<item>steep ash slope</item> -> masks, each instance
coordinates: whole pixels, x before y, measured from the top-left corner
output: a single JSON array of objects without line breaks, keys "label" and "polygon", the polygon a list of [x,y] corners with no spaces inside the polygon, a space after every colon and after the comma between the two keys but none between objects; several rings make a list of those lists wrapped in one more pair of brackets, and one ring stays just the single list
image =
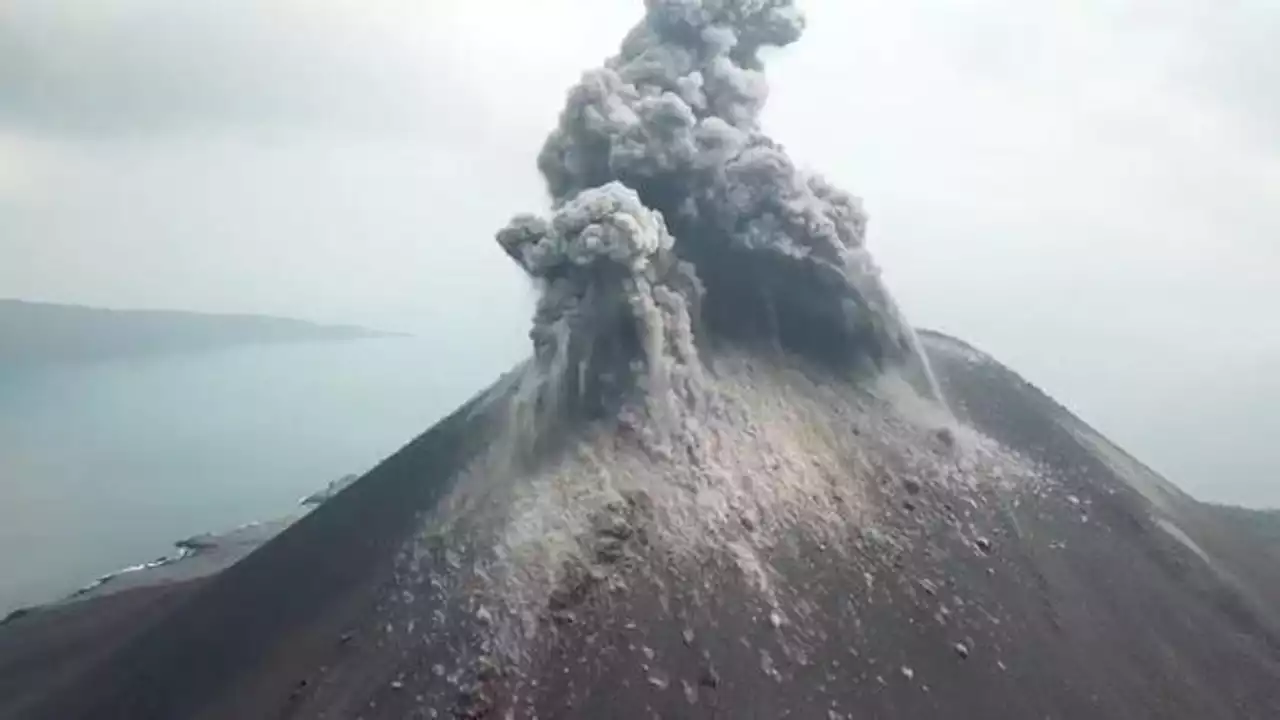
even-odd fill
[{"label": "steep ash slope", "polygon": [[958,340],[938,333],[924,332],[925,344],[957,413],[1003,442],[1027,448],[1030,455],[1058,467],[1074,467],[1077,480],[1094,484],[1114,475],[1119,485],[1107,484],[1105,492],[1135,494],[1147,527],[1164,543],[1175,541],[1196,558],[1183,555],[1182,560],[1207,567],[1234,592],[1221,594],[1225,608],[1248,605],[1273,634],[1280,630],[1276,608],[1280,606],[1280,546],[1273,529],[1275,513],[1214,506],[1196,501],[997,361]]}]

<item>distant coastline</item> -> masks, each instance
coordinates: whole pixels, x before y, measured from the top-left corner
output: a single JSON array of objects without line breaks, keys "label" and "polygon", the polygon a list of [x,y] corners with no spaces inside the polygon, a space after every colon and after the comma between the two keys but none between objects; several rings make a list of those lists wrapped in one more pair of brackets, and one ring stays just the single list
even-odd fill
[{"label": "distant coastline", "polygon": [[195,580],[221,571],[276,536],[310,511],[328,501],[359,479],[357,474],[347,474],[299,500],[299,510],[272,519],[256,521],[228,530],[204,533],[176,541],[173,545],[176,551],[150,560],[103,574],[93,581],[62,597],[54,597],[42,602],[11,608],[0,606],[0,626],[41,610],[81,601],[98,599],[119,592],[162,584]]},{"label": "distant coastline", "polygon": [[78,364],[112,359],[201,352],[243,345],[335,341],[404,336],[396,333],[349,325],[327,325],[289,318],[242,314],[219,314],[166,310],[120,310],[0,298],[0,368],[30,369],[53,365]]}]

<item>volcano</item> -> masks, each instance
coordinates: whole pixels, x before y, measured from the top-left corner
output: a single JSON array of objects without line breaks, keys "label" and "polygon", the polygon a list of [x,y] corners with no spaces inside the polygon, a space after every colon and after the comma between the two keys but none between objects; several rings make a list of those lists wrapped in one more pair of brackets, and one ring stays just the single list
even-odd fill
[{"label": "volcano", "polygon": [[1200,505],[989,356],[949,336],[916,332],[899,312],[866,247],[867,222],[859,200],[792,162],[758,123],[767,92],[759,50],[797,41],[805,24],[791,0],[648,0],[644,17],[604,66],[584,74],[538,159],[552,203],[548,215],[518,215],[496,239],[539,289],[530,359],[326,503],[229,568],[203,578],[118,593],[86,606],[15,619],[0,634],[4,713],[21,718],[823,718],[1263,718],[1280,716],[1280,567],[1276,546],[1229,511]]},{"label": "volcano", "polygon": [[[14,620],[0,629],[6,718],[861,717],[1268,718],[1280,711],[1280,548],[1226,510],[1194,501],[996,361],[951,337],[927,333],[922,338],[951,412],[920,402],[900,411],[902,389],[854,387],[786,357],[726,356],[724,373],[774,425],[723,450],[739,463],[775,442],[798,450],[771,470],[743,476],[737,489],[695,501],[663,486],[667,473],[597,439],[533,484],[489,547],[473,539],[476,528],[434,523],[477,478],[467,471],[507,417],[503,394],[478,397],[247,558],[211,578],[161,584]],[[827,451],[839,454],[845,474],[809,473]],[[587,475],[572,464],[600,469],[588,487],[573,481]]]}]

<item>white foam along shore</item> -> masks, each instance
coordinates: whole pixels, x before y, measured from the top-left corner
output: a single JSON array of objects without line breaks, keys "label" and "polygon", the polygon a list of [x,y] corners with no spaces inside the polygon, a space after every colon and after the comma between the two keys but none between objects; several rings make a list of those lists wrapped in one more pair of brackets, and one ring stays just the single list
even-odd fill
[{"label": "white foam along shore", "polygon": [[[46,604],[53,605],[82,601],[136,588],[195,579],[213,574],[233,564],[269,540],[316,507],[332,498],[355,481],[360,476],[349,474],[330,482],[322,489],[299,500],[299,510],[280,518],[249,523],[224,532],[211,532],[193,536],[174,542],[176,552],[151,560],[107,573],[63,598]],[[16,615],[41,607],[18,609]]]},{"label": "white foam along shore", "polygon": [[269,540],[307,512],[303,511],[273,520],[250,523],[226,532],[201,534],[174,543],[175,553],[108,573],[53,604],[76,602],[141,587],[190,580],[210,575],[231,565]]}]

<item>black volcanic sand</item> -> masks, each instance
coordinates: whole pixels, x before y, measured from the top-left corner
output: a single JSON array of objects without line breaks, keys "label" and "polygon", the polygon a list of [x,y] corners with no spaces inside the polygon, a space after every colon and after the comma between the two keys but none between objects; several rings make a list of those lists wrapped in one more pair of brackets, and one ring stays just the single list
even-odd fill
[{"label": "black volcanic sand", "polygon": [[[244,560],[212,578],[131,590],[62,610],[69,616],[35,613],[0,626],[0,717],[57,719],[242,718],[952,718],[1280,718],[1280,571],[1272,548],[1169,486],[1011,372],[955,340],[928,334],[924,340],[952,410],[978,430],[1050,471],[1057,482],[1016,497],[981,490],[976,499],[889,473],[866,481],[893,506],[889,534],[867,530],[827,545],[800,538],[773,548],[771,561],[788,591],[779,603],[766,604],[737,564],[711,556],[696,572],[662,565],[646,535],[644,502],[625,508],[628,530],[609,534],[610,577],[571,577],[548,602],[529,668],[514,674],[488,651],[476,609],[424,594],[397,601],[397,555],[424,510],[436,504],[491,431],[490,410],[477,401],[463,408]],[[460,561],[446,541],[426,558],[431,570],[446,576]],[[435,628],[429,643],[414,642],[405,621]],[[955,438],[941,431],[931,452],[944,453]],[[22,658],[50,659],[24,675]]]},{"label": "black volcanic sand", "polygon": [[142,568],[110,574],[61,601],[39,607],[16,610],[0,622],[0,717],[7,717],[6,708],[38,697],[109,655],[111,651],[204,584],[207,579],[234,564],[280,532],[297,518],[284,518],[277,521],[252,524],[225,533],[195,536],[176,544],[184,552],[179,556],[161,559]]}]

